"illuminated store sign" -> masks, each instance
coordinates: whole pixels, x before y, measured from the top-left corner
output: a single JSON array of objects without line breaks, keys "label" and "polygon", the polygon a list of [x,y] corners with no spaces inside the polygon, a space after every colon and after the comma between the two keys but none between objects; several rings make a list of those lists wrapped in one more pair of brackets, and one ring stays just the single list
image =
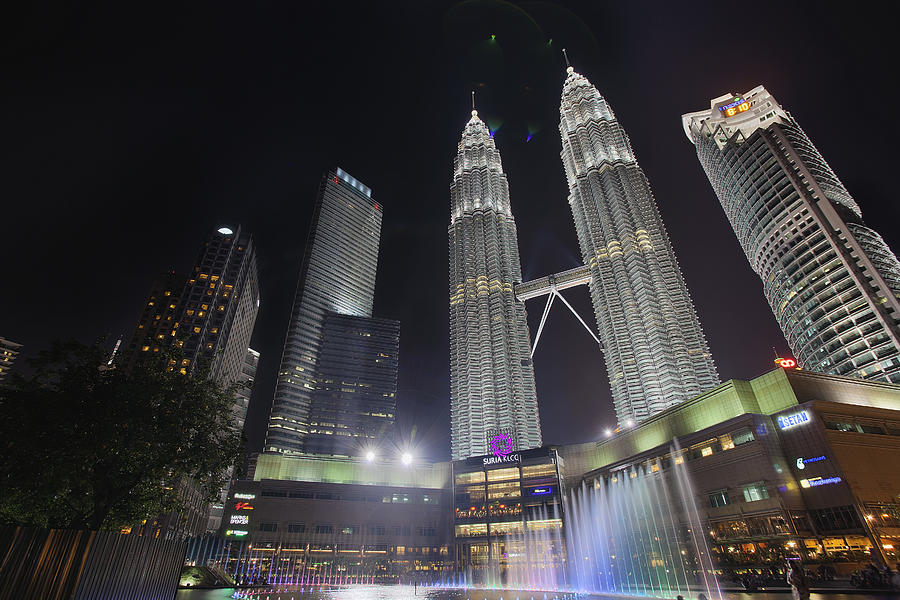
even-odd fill
[{"label": "illuminated store sign", "polygon": [[256,498],[256,494],[244,493],[235,493],[233,497],[236,499],[245,500],[252,500]]},{"label": "illuminated store sign", "polygon": [[785,416],[783,415],[777,418],[779,426],[782,430],[797,426],[807,422],[810,420],[808,412],[804,410],[794,414]]},{"label": "illuminated store sign", "polygon": [[226,536],[242,537],[248,535],[249,532],[245,530],[234,530],[228,529],[230,530],[226,530]]},{"label": "illuminated store sign", "polygon": [[249,525],[249,516],[243,515],[231,515],[230,520],[230,524],[236,524]]},{"label": "illuminated store sign", "polygon": [[825,478],[819,477],[808,479],[801,479],[800,481],[801,487],[805,488],[816,487],[824,485],[839,483],[843,480],[840,477],[836,476]]},{"label": "illuminated store sign", "polygon": [[254,508],[250,503],[246,502],[237,502],[235,505],[235,510],[254,510]]},{"label": "illuminated store sign", "polygon": [[824,455],[810,458],[796,458],[796,467],[801,470],[805,469],[805,465],[811,463],[818,462],[826,460],[826,457]]},{"label": "illuminated store sign", "polygon": [[779,358],[774,361],[777,365],[784,369],[794,369],[799,368],[795,359],[789,358]]},{"label": "illuminated store sign", "polygon": [[511,463],[516,463],[520,462],[520,455],[517,453],[513,454],[498,456],[484,457],[482,460],[484,466],[496,464]]},{"label": "illuminated store sign", "polygon": [[734,101],[726,105],[719,107],[719,109],[726,117],[730,117],[740,113],[745,112],[750,109],[750,103],[741,98],[736,98]]},{"label": "illuminated store sign", "polygon": [[552,486],[545,487],[535,488],[528,491],[528,493],[532,496],[550,495],[554,492]]}]

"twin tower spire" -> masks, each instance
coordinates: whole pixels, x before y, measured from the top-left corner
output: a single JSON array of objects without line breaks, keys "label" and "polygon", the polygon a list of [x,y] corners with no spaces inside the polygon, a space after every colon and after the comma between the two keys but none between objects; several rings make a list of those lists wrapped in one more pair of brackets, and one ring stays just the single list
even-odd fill
[{"label": "twin tower spire", "polygon": [[[591,272],[589,284],[616,414],[620,424],[640,421],[720,383],[709,349],[647,179],[636,160],[628,138],[605,99],[587,79],[568,66],[560,106],[561,156],[568,184],[569,197],[584,265]],[[516,286],[522,282],[516,227],[510,204],[508,182],[492,135],[474,108],[474,92],[472,116],[463,132],[454,162],[449,229],[450,270],[449,285],[451,376],[451,447],[453,460],[489,453],[492,441],[510,439],[516,449],[533,448],[542,444],[529,334],[524,303],[516,297]]]}]

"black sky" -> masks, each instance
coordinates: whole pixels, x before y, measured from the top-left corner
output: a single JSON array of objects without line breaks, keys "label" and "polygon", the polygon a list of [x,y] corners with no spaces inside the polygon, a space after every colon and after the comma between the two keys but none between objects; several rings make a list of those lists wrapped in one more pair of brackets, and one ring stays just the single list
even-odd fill
[{"label": "black sky", "polygon": [[[55,339],[114,337],[132,331],[155,274],[170,268],[187,270],[205,235],[215,226],[241,224],[253,232],[259,253],[262,304],[252,345],[263,354],[248,421],[251,448],[260,447],[317,185],[324,169],[337,164],[368,185],[385,208],[375,313],[402,321],[399,411],[403,434],[424,455],[444,458],[449,453],[447,251],[451,162],[469,112],[469,90],[477,89],[479,111],[493,129],[509,180],[525,279],[577,266],[579,255],[559,153],[558,102],[565,69],[559,50],[567,46],[572,63],[605,95],[628,133],[652,186],[723,380],[754,377],[772,367],[772,346],[788,349],[753,274],[681,128],[680,114],[706,108],[710,98],[764,84],[798,120],[862,207],[864,216],[895,249],[900,245],[892,181],[896,160],[896,33],[877,5],[773,4],[626,2],[310,2],[142,4],[33,2],[5,20],[1,45],[5,90],[0,98],[0,232],[4,254],[0,292],[0,335],[25,344],[31,354]],[[592,440],[615,421],[599,349],[557,303],[534,360],[546,443]],[[567,297],[593,323],[587,290],[568,291]],[[533,329],[543,307],[536,299],[528,306]]]}]

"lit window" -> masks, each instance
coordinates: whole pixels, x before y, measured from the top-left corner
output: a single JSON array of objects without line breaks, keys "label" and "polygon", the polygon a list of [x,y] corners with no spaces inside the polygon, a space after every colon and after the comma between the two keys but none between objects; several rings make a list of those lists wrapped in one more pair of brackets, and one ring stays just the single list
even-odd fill
[{"label": "lit window", "polygon": [[153,301],[149,301],[151,302],[148,302],[148,306],[154,306],[155,303]]},{"label": "lit window", "polygon": [[211,333],[216,334],[218,333],[218,327],[214,327],[211,329]]},{"label": "lit window", "polygon": [[220,276],[214,275],[210,277],[210,280],[215,282],[216,281],[220,278],[218,277]]},{"label": "lit window", "polygon": [[171,295],[171,291],[165,291],[164,294],[165,296],[169,296]]},{"label": "lit window", "polygon": [[193,316],[195,312],[193,309],[191,309],[186,311],[186,315],[191,316]]},{"label": "lit window", "polygon": [[176,307],[176,305],[174,304],[170,304],[169,307],[171,309],[175,309]]},{"label": "lit window", "polygon": [[219,305],[218,307],[218,311],[224,311],[225,307],[224,305]]},{"label": "lit window", "polygon": [[143,350],[145,352],[149,350],[149,345],[146,345],[142,347],[142,352]]},{"label": "lit window", "polygon": [[176,342],[176,346],[179,348],[183,347],[184,341],[182,340],[180,340]]},{"label": "lit window", "polygon": [[199,275],[199,279],[203,279],[204,280],[208,278],[208,275],[204,273],[202,273]]},{"label": "lit window", "polygon": [[712,448],[710,447],[704,447],[701,451],[701,455],[704,457],[710,456],[713,452]]},{"label": "lit window", "polygon": [[181,363],[183,365],[181,366],[186,366],[190,364],[190,359],[184,358]]},{"label": "lit window", "polygon": [[186,375],[186,368],[182,367],[179,371],[181,375]]},{"label": "lit window", "polygon": [[207,304],[201,304],[201,308],[204,310],[208,310],[209,309],[209,305]]},{"label": "lit window", "polygon": [[195,333],[199,333],[201,332],[201,328],[199,326],[195,326],[193,329],[194,334]]}]

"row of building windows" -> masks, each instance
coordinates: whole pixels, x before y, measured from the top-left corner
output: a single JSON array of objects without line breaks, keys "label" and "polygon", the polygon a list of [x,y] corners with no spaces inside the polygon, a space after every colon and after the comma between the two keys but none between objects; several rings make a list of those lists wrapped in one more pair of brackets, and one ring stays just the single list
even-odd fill
[{"label": "row of building windows", "polygon": [[[768,499],[770,497],[763,481],[742,486],[740,489],[744,502],[751,502]],[[709,493],[708,498],[711,507],[716,508],[726,506],[732,504],[733,500],[726,489]]]},{"label": "row of building windows", "polygon": [[375,496],[339,494],[324,492],[300,491],[262,490],[259,495],[263,497],[279,498],[332,500],[362,502],[368,502],[402,504],[417,504],[440,505],[440,495],[436,493],[426,494],[393,493],[389,496],[385,495]]},{"label": "row of building windows", "polygon": [[[336,528],[334,524],[315,524],[308,532],[320,535],[332,535],[336,532],[340,535],[362,535],[364,530],[361,526],[352,524],[339,526]],[[413,528],[408,525],[390,527],[391,536],[410,537],[413,533]],[[387,536],[389,529],[383,525],[370,525],[365,529],[365,533],[370,536]],[[420,526],[415,529],[417,536],[433,537],[437,535],[437,528],[433,526]],[[307,533],[306,523],[288,523],[286,527],[287,533],[296,534]],[[260,522],[256,528],[262,532],[279,532],[279,522]]]},{"label": "row of building windows", "polygon": [[852,432],[883,435],[891,435],[900,436],[900,424],[896,423],[887,423],[883,424],[850,422],[835,420],[825,418],[824,423],[826,429],[845,432]]}]

